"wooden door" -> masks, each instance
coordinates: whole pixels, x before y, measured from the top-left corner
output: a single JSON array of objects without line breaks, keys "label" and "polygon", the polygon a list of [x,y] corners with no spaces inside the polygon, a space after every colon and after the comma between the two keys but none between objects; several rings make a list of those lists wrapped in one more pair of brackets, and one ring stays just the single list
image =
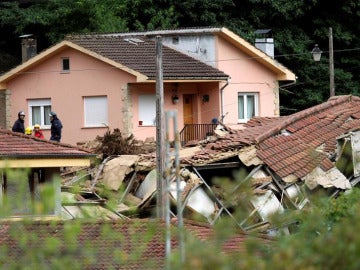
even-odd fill
[{"label": "wooden door", "polygon": [[186,94],[188,95],[183,95],[183,113],[184,125],[189,124],[193,124],[193,95],[190,95]]},{"label": "wooden door", "polygon": [[185,128],[183,132],[183,137],[185,141],[189,141],[194,139],[193,136],[193,125],[192,127],[193,121],[193,112],[194,114],[193,105],[193,95],[183,95],[183,112],[184,126]]}]

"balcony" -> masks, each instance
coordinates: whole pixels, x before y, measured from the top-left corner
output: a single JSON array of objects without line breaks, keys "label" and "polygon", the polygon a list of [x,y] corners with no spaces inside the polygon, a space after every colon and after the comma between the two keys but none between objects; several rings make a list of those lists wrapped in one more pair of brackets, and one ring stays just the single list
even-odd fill
[{"label": "balcony", "polygon": [[214,131],[217,126],[217,124],[185,124],[184,128],[180,131],[180,141],[182,146],[183,146],[190,141],[197,140],[202,140],[206,139],[207,136],[210,136],[214,134]]}]

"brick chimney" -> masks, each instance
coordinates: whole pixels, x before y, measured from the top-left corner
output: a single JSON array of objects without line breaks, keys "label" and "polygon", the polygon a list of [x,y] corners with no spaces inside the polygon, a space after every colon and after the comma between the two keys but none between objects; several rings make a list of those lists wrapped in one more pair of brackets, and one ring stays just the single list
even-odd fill
[{"label": "brick chimney", "polygon": [[271,34],[271,29],[259,29],[255,31],[255,37],[256,35],[255,42],[255,47],[259,49],[268,55],[272,58],[274,58],[274,40]]},{"label": "brick chimney", "polygon": [[35,37],[31,34],[28,34],[20,36],[21,40],[22,54],[22,63],[26,62],[27,60],[31,58],[37,54],[37,41]]}]

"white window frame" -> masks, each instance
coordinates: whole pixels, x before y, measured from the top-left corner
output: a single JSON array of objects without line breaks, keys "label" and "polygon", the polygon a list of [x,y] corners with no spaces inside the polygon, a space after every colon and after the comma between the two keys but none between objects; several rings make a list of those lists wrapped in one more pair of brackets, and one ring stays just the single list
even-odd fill
[{"label": "white window frame", "polygon": [[[238,92],[238,122],[241,123],[245,123],[255,116],[258,116],[259,112],[259,94],[255,92]],[[254,97],[254,115],[250,116],[249,116],[247,112],[248,110],[248,97]],[[243,110],[243,112],[244,118],[240,118],[240,116],[239,112],[242,106]],[[244,104],[240,104],[239,97],[242,96],[243,98]]]},{"label": "white window frame", "polygon": [[142,125],[149,126],[155,126],[156,124],[156,95],[154,94],[143,94],[138,96],[138,109],[139,121],[142,121]]},{"label": "white window frame", "polygon": [[84,110],[84,126],[87,127],[101,127],[108,126],[108,97],[106,96],[84,96],[83,98]]},{"label": "white window frame", "polygon": [[[46,128],[50,128],[51,124],[50,125],[50,120],[48,114],[51,111],[51,99],[30,99],[32,100],[28,100],[28,105],[29,125],[33,126],[33,124],[39,124],[42,128],[42,129]],[[34,107],[40,107],[40,122],[38,123],[33,123],[33,119],[34,117],[32,111],[33,111],[32,108]],[[46,106],[50,106],[50,107],[47,111],[47,114],[45,111],[45,107],[48,107]],[[45,124],[47,119],[48,123],[48,125]]]}]

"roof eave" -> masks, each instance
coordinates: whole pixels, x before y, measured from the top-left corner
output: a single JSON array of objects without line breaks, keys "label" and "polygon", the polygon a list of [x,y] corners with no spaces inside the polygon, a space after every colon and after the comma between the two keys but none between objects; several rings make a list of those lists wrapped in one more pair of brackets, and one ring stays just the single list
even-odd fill
[{"label": "roof eave", "polygon": [[296,81],[296,75],[291,71],[269,56],[248,42],[231,31],[224,27],[220,29],[222,31],[217,32],[221,37],[235,45],[239,47],[247,54],[253,57],[257,61],[261,63],[268,68],[277,74],[277,80]]},{"label": "roof eave", "polygon": [[295,83],[296,79],[296,75],[294,73],[290,72],[286,72],[282,74],[279,74],[277,77],[278,82],[279,81],[294,81]]},{"label": "roof eave", "polygon": [[66,42],[61,42],[47,49],[31,58],[25,62],[19,65],[7,72],[1,76],[0,77],[0,86],[5,85],[6,87],[6,82],[17,76],[22,72],[25,72],[30,69],[33,65],[37,63],[42,62],[53,55],[54,54],[60,51],[66,47]]},{"label": "roof eave", "polygon": [[[210,77],[212,78],[206,77],[167,77],[162,80],[167,81],[169,81],[174,82],[172,81],[185,82],[216,82],[227,81],[229,77]],[[147,79],[148,82],[152,82],[156,81],[156,79],[150,77],[148,81]]]},{"label": "roof eave", "polygon": [[0,168],[36,168],[41,167],[39,168],[54,167],[76,167],[91,166],[91,158],[87,157],[67,157],[45,158],[31,157],[17,156],[14,158],[9,156],[5,159],[0,159]]},{"label": "roof eave", "polygon": [[65,40],[47,49],[35,56],[31,58],[27,61],[12,69],[1,76],[0,77],[0,89],[7,89],[7,82],[22,73],[27,71],[33,66],[39,63],[44,61],[60,51],[70,47],[85,54],[93,57],[101,61],[109,64],[135,76],[137,79],[137,81],[143,81],[147,79],[147,76],[134,70],[127,67],[100,55],[92,51],[86,49],[70,41]]}]

